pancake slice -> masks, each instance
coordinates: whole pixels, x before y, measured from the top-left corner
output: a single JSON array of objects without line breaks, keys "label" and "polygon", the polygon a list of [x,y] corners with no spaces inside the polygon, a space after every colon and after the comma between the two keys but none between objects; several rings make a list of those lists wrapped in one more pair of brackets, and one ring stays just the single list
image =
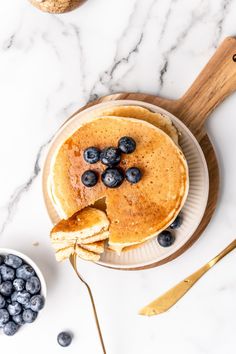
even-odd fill
[{"label": "pancake slice", "polygon": [[74,246],[69,246],[71,247],[67,247],[57,250],[55,254],[56,260],[59,262],[63,261],[69,258],[74,252]]},{"label": "pancake slice", "polygon": [[76,245],[75,251],[78,256],[83,259],[86,260],[95,262],[99,260],[100,258],[100,254],[97,254],[93,252],[87,250],[83,248],[78,245]]},{"label": "pancake slice", "polygon": [[100,241],[105,240],[109,238],[109,231],[105,231],[100,233],[99,233],[90,237],[82,239],[80,242],[81,245],[87,245],[85,244],[95,243]]},{"label": "pancake slice", "polygon": [[[87,260],[95,261],[100,258],[100,254],[104,252],[105,239],[107,239],[109,235],[109,231],[103,231],[108,229],[109,222],[105,213],[97,209],[90,207],[88,207],[75,214],[67,220],[61,220],[58,224],[54,226],[51,232],[51,239],[52,245],[56,253],[56,260],[61,261],[68,258],[75,252],[81,258]],[[85,241],[82,246],[78,243]]]},{"label": "pancake slice", "polygon": [[99,241],[97,242],[85,244],[80,244],[80,247],[87,250],[98,254],[102,254],[104,252],[105,246],[105,241]]},{"label": "pancake slice", "polygon": [[71,217],[66,220],[62,220],[57,224],[55,225],[51,231],[51,238],[54,240],[65,240],[69,241],[70,240],[79,242],[92,236],[97,235],[103,232],[108,229],[109,225],[109,221],[106,215],[103,211],[91,207],[87,207],[78,212]]}]

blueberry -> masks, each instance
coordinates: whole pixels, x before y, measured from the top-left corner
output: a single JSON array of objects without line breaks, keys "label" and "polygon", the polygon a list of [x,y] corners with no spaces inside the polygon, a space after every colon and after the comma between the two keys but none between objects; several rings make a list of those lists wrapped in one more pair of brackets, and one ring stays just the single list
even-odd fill
[{"label": "blueberry", "polygon": [[107,168],[102,174],[101,178],[104,185],[110,188],[115,188],[119,187],[122,183],[124,179],[124,175],[122,170],[119,168]]},{"label": "blueberry", "polygon": [[2,282],[0,285],[0,294],[2,294],[4,296],[10,296],[12,294],[13,286],[11,281],[4,281],[6,282]]},{"label": "blueberry", "polygon": [[136,167],[132,167],[128,169],[127,168],[126,174],[125,172],[126,178],[131,184],[133,184],[138,183],[140,180],[142,176],[140,169]]},{"label": "blueberry", "polygon": [[158,243],[163,247],[168,247],[172,245],[174,243],[175,239],[175,238],[170,231],[164,230],[166,231],[162,231],[158,236]]},{"label": "blueberry", "polygon": [[118,143],[118,146],[121,151],[126,154],[129,154],[135,151],[136,147],[136,143],[134,139],[130,137],[126,136],[125,136],[121,138]]},{"label": "blueberry", "polygon": [[10,317],[10,316],[7,310],[5,309],[0,309],[0,324],[5,324],[9,321]]},{"label": "blueberry", "polygon": [[99,161],[100,159],[100,153],[101,153],[99,149],[95,147],[90,147],[86,149],[85,150],[83,154],[84,158],[84,160],[90,164],[93,164]]},{"label": "blueberry", "polygon": [[114,147],[109,147],[104,149],[103,149],[101,153],[101,161],[104,165],[111,166],[109,167],[115,166],[119,164],[121,160],[121,153],[119,149]]},{"label": "blueberry", "polygon": [[0,255],[0,265],[4,263],[4,256]]},{"label": "blueberry", "polygon": [[31,266],[27,264],[25,264],[21,266],[16,270],[16,276],[17,278],[21,278],[25,280],[27,280],[31,277],[35,275],[35,272]]},{"label": "blueberry", "polygon": [[95,171],[89,170],[86,171],[82,174],[81,179],[82,183],[87,187],[91,187],[95,186],[98,180],[98,177]]},{"label": "blueberry", "polygon": [[0,294],[0,309],[4,308],[4,307],[6,303],[6,302],[3,296]]},{"label": "blueberry", "polygon": [[11,295],[11,301],[13,302],[17,301],[18,292],[16,291],[14,291]]},{"label": "blueberry", "polygon": [[22,310],[22,309],[21,305],[17,302],[11,302],[13,303],[9,304],[7,308],[10,315],[13,316],[20,314],[20,313]]},{"label": "blueberry", "polygon": [[12,302],[11,297],[7,297],[5,298],[6,304],[11,304]]},{"label": "blueberry", "polygon": [[21,325],[25,324],[25,321],[23,319],[23,315],[21,314],[17,314],[19,315],[12,316],[12,319],[16,324]]},{"label": "blueberry", "polygon": [[40,291],[41,287],[41,285],[39,279],[36,277],[34,276],[30,278],[26,283],[26,289],[29,293],[35,295],[33,294],[37,294]]},{"label": "blueberry", "polygon": [[178,215],[175,220],[171,223],[170,228],[173,229],[177,229],[181,226],[182,222],[182,217],[179,215]]},{"label": "blueberry", "polygon": [[37,312],[34,312],[34,311],[30,309],[25,309],[27,310],[24,310],[22,315],[23,321],[27,323],[31,323],[34,322],[37,316]]},{"label": "blueberry", "polygon": [[6,265],[11,266],[11,267],[16,269],[17,268],[21,266],[23,262],[21,258],[15,255],[10,254],[6,256],[4,262]]},{"label": "blueberry", "polygon": [[37,312],[41,310],[44,306],[45,301],[43,296],[41,295],[34,295],[30,300],[30,306],[33,311]]},{"label": "blueberry", "polygon": [[3,331],[5,335],[12,336],[16,333],[19,327],[15,322],[11,321],[10,321],[3,327]]},{"label": "blueberry", "polygon": [[24,280],[20,278],[16,278],[13,282],[13,286],[16,291],[21,291],[25,289],[25,282]]},{"label": "blueberry", "polygon": [[2,278],[2,280],[6,281],[7,280],[13,280],[15,277],[15,270],[12,268],[7,266],[7,265],[4,264],[0,266],[0,271]]},{"label": "blueberry", "polygon": [[21,304],[23,305],[27,305],[29,303],[31,295],[30,294],[30,293],[25,290],[21,291],[23,292],[18,292],[16,296],[16,301]]},{"label": "blueberry", "polygon": [[57,338],[58,344],[62,346],[62,347],[66,347],[70,345],[72,340],[72,337],[70,333],[66,332],[62,332],[58,334]]}]

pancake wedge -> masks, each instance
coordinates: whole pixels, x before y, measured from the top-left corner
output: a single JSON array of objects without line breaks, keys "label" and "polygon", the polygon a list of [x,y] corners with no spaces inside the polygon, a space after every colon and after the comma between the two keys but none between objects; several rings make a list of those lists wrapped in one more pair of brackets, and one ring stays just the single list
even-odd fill
[{"label": "pancake wedge", "polygon": [[96,242],[87,244],[80,244],[80,247],[87,250],[98,254],[102,254],[104,252],[105,246],[105,241],[100,241]]},{"label": "pancake wedge", "polygon": [[59,223],[55,225],[51,231],[51,239],[54,241],[73,241],[77,240],[78,243],[84,239],[86,240],[90,237],[101,234],[108,229],[109,225],[109,221],[105,213],[98,209],[87,207],[76,213],[73,216],[66,220],[62,219]]},{"label": "pancake wedge", "polygon": [[[151,238],[170,225],[181,209],[187,197],[189,183],[187,163],[181,150],[165,132],[149,123],[142,120],[125,117],[97,117],[87,123],[81,125],[59,148],[54,157],[51,168],[51,178],[49,186],[53,202],[59,213],[69,217],[75,213],[93,204],[98,200],[105,198],[107,217],[109,221],[109,247],[119,252],[125,247],[141,243]],[[139,167],[143,175],[140,182],[132,185],[126,181],[117,189],[109,189],[100,181],[92,188],[85,187],[81,181],[81,175],[92,166],[83,160],[83,151],[90,146],[95,146],[100,149],[109,146],[116,146],[119,138],[129,135],[136,141],[137,146],[133,154],[123,155],[120,167],[125,170],[133,166]],[[99,177],[106,167],[98,162],[91,167],[99,174]],[[86,232],[80,238],[82,242],[86,237]]]},{"label": "pancake wedge", "polygon": [[[87,260],[96,261],[100,258],[100,254],[104,252],[104,240],[108,238],[109,232],[107,231],[109,224],[106,214],[102,211],[94,208],[88,207],[75,214],[67,220],[62,220],[56,225],[53,228],[50,235],[52,245],[56,253],[55,254],[57,261],[62,261],[70,257],[71,254],[76,253],[81,258]],[[80,242],[83,241],[85,242],[81,247]]]},{"label": "pancake wedge", "polygon": [[58,249],[55,254],[56,260],[59,262],[63,261],[69,258],[74,252],[74,246],[68,246],[70,247],[65,247],[61,249]]},{"label": "pancake wedge", "polygon": [[83,259],[86,260],[95,262],[99,260],[100,258],[100,254],[97,254],[93,252],[87,250],[83,248],[78,245],[76,245],[75,251],[78,256]]}]

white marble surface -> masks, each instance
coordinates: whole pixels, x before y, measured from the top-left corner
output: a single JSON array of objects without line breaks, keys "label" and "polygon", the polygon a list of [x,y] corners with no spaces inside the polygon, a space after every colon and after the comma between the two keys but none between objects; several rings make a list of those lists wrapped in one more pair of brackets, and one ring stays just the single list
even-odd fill
[{"label": "white marble surface", "polygon": [[[0,8],[0,162],[0,247],[11,247],[28,254],[38,263],[45,275],[48,285],[47,306],[34,325],[28,325],[12,338],[0,335],[1,353],[37,354],[42,352],[59,353],[65,351],[69,353],[97,354],[101,353],[86,291],[73,274],[68,263],[57,265],[54,259],[48,236],[51,225],[43,201],[41,187],[41,170],[47,145],[56,130],[73,111],[94,97],[116,91],[140,91],[176,98],[183,94],[225,36],[236,34],[236,1],[231,0],[90,0],[78,10],[64,15],[55,16],[41,13],[24,0],[1,1]],[[236,235],[236,169],[235,156],[236,144],[235,93],[223,103],[212,116],[208,124],[208,131],[215,144],[221,167],[221,192],[218,206],[211,223],[198,242],[186,253],[174,261],[161,267],[145,271],[129,272],[114,271],[80,261],[80,269],[93,287],[108,354],[168,354],[177,353],[200,354],[235,354],[236,301],[236,259],[234,251],[212,270],[168,313],[152,318],[144,318],[137,315],[138,309],[203,264],[230,242]],[[72,345],[66,349],[59,348],[56,342],[56,334],[63,329],[71,329],[75,335]],[[33,246],[33,242],[39,242],[39,246]]]}]

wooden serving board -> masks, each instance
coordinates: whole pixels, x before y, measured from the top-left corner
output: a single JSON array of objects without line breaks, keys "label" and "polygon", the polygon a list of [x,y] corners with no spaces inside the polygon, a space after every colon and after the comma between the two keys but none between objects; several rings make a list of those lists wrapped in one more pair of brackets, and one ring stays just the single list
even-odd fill
[{"label": "wooden serving board", "polygon": [[160,265],[170,261],[177,257],[187,250],[200,236],[210,221],[216,207],[219,189],[219,167],[214,149],[205,129],[205,122],[213,110],[229,95],[236,90],[236,38],[228,37],[223,42],[205,67],[189,89],[180,99],[172,100],[147,94],[135,93],[118,93],[102,97],[94,101],[83,107],[72,116],[89,107],[105,101],[118,100],[135,100],[147,102],[161,107],[173,114],[183,122],[191,131],[199,142],[205,156],[207,162],[209,174],[209,183],[210,181],[208,203],[203,217],[197,229],[187,243],[175,253],[161,261],[148,266],[134,269],[143,269]]}]

